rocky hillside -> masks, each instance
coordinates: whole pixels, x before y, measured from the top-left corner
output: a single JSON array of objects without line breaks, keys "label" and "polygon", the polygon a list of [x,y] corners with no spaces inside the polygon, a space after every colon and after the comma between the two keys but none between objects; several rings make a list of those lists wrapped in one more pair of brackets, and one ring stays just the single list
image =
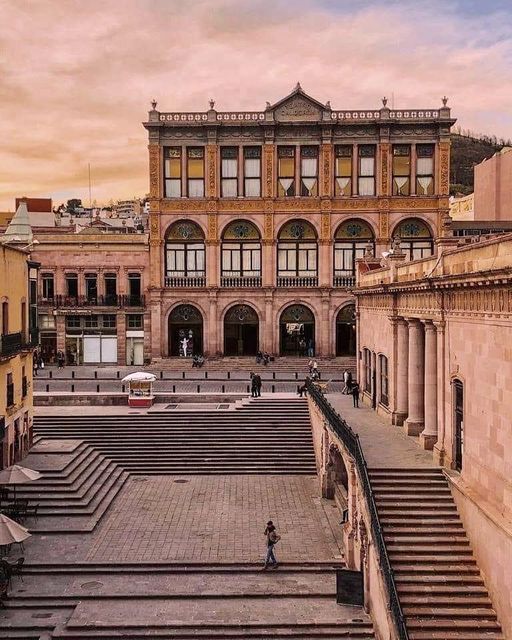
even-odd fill
[{"label": "rocky hillside", "polygon": [[483,160],[492,156],[510,141],[500,140],[489,137],[474,137],[457,133],[452,135],[450,192],[452,195],[461,194],[465,195],[473,192],[473,168]]}]

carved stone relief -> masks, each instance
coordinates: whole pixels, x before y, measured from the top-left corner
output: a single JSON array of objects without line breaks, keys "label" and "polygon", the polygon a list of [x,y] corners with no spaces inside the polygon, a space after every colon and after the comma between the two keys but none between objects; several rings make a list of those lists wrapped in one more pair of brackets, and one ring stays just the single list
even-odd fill
[{"label": "carved stone relief", "polygon": [[319,107],[309,100],[299,95],[291,97],[291,98],[275,109],[274,114],[275,121],[301,121],[320,120],[322,116],[322,112]]}]

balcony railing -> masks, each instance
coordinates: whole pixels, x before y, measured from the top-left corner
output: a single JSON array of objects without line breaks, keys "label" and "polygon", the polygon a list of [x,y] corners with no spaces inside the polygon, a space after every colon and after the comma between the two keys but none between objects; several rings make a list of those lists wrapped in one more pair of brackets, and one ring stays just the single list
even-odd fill
[{"label": "balcony railing", "polygon": [[278,276],[277,281],[277,286],[285,288],[309,287],[318,287],[318,277],[314,276],[300,276],[296,277],[290,276]]},{"label": "balcony railing", "polygon": [[23,346],[23,336],[21,332],[0,335],[0,356],[5,357],[9,357],[15,355],[21,351]]},{"label": "balcony railing", "polygon": [[124,294],[122,295],[102,295],[93,297],[83,296],[72,297],[72,296],[57,295],[50,299],[40,298],[38,302],[40,306],[50,306],[54,308],[70,308],[93,307],[114,307],[118,308],[133,307],[145,307],[144,295],[134,295]]},{"label": "balcony railing", "polygon": [[168,287],[184,288],[191,287],[206,287],[206,280],[205,276],[188,277],[184,276],[174,276],[172,277],[165,277],[165,286]]},{"label": "balcony railing", "polygon": [[339,275],[335,275],[333,281],[335,287],[355,287],[355,276]]},{"label": "balcony railing", "polygon": [[243,276],[239,277],[231,276],[222,276],[221,279],[221,287],[230,288],[248,288],[261,287],[261,276]]}]

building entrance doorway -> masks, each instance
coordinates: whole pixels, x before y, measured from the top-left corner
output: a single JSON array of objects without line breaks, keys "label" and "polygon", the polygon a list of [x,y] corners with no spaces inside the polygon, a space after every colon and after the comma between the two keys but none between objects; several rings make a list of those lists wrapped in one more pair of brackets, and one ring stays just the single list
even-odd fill
[{"label": "building entrance doorway", "polygon": [[224,319],[224,354],[227,356],[252,356],[257,354],[259,342],[259,322],[257,314],[252,308],[247,305],[237,305],[228,310]]},{"label": "building entrance doorway", "polygon": [[336,356],[356,356],[356,324],[355,305],[349,304],[342,308],[338,313],[336,319]]},{"label": "building entrance doorway", "polygon": [[286,308],[281,315],[280,322],[280,354],[284,356],[308,356],[313,357],[315,354],[315,321],[313,313],[304,305],[296,304]]},{"label": "building entrance doorway", "polygon": [[191,305],[186,304],[177,306],[172,312],[169,317],[168,333],[169,355],[173,356],[190,357],[194,355],[199,355],[203,353],[203,319],[199,310],[195,307]]},{"label": "building entrance doorway", "polygon": [[463,385],[462,381],[456,379],[453,383],[453,398],[454,416],[455,438],[454,449],[455,447],[454,460],[455,470],[462,471],[464,445],[464,432]]}]

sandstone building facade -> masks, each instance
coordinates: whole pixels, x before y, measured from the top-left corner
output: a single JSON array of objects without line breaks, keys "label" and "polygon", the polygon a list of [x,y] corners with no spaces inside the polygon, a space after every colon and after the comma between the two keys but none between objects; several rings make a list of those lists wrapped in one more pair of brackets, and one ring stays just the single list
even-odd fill
[{"label": "sandstone building facade", "polygon": [[432,449],[435,460],[456,473],[448,474],[458,506],[505,627],[512,630],[511,604],[512,580],[509,565],[512,549],[510,522],[512,515],[512,486],[510,477],[512,438],[512,233],[444,251],[439,256],[407,263],[399,252],[390,256],[391,266],[359,274],[356,290],[358,322],[358,375],[366,400],[392,424],[402,425],[408,434],[418,436],[425,449]]},{"label": "sandstone building facade", "polygon": [[144,125],[149,135],[150,219],[150,267],[148,301],[151,311],[151,354],[155,358],[181,354],[185,337],[187,353],[203,352],[209,355],[251,355],[262,349],[276,355],[312,354],[326,356],[355,354],[355,313],[351,290],[355,281],[356,259],[364,255],[380,255],[397,235],[410,259],[434,254],[437,240],[445,231],[448,214],[450,131],[453,120],[445,101],[441,109],[398,111],[388,109],[385,98],[381,109],[365,111],[339,111],[310,97],[298,85],[290,95],[260,112],[218,112],[212,100],[207,112],[171,113],[158,111],[156,101]]}]

